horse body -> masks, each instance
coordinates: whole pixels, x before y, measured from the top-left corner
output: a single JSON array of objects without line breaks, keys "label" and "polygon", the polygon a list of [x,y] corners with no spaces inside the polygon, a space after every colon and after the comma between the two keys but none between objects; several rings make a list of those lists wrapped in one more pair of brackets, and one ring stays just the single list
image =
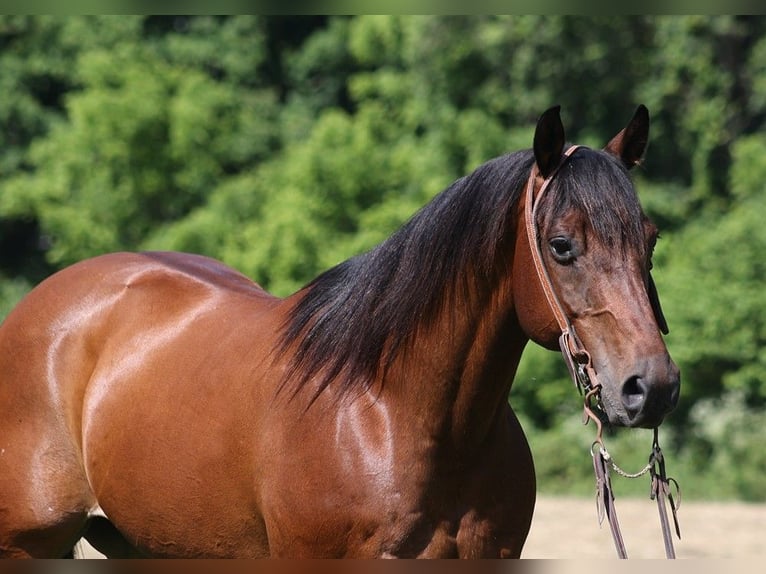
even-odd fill
[{"label": "horse body", "polygon": [[[283,308],[293,302],[272,297],[244,277],[214,261],[190,254],[110,254],[71,267],[41,285],[7,320],[0,344],[25,358],[24,384],[3,386],[2,404],[17,416],[18,441],[5,440],[4,462],[21,463],[15,453],[23,453],[42,475],[26,484],[27,495],[13,511],[15,521],[24,509],[38,532],[40,516],[47,514],[46,530],[62,532],[61,552],[85,526],[90,511],[100,507],[137,552],[155,556],[264,556],[268,555],[381,556],[450,556],[486,553],[485,533],[506,529],[505,540],[517,531],[504,523],[529,523],[534,495],[531,461],[521,429],[506,404],[487,430],[488,444],[450,445],[462,431],[450,430],[457,415],[430,389],[420,397],[418,414],[399,407],[390,397],[400,392],[418,396],[416,385],[367,392],[351,400],[324,393],[308,411],[306,400],[278,396],[271,351]],[[39,324],[31,333],[15,326],[15,317],[26,315],[28,305],[35,306]],[[507,481],[507,494],[486,499],[482,484]],[[522,544],[507,542],[503,547],[517,556]],[[11,367],[13,355],[0,356],[0,368]],[[3,481],[16,475],[13,468],[2,468]],[[410,375],[427,380],[428,367]],[[41,485],[53,490],[41,497]]]},{"label": "horse body", "polygon": [[[47,514],[47,529],[63,532],[61,551],[85,525],[89,512],[99,505],[134,549],[153,556],[378,555],[452,555],[476,553],[488,512],[498,521],[529,522],[532,461],[520,442],[521,430],[506,405],[486,453],[451,451],[440,439],[448,425],[446,402],[424,397],[417,415],[370,391],[338,410],[337,398],[326,392],[309,411],[305,401],[277,397],[270,334],[278,332],[281,307],[292,304],[270,296],[244,277],[214,261],[186,254],[108,254],[71,267],[45,283],[7,319],[0,344],[15,351],[0,358],[2,372],[13,375],[14,356],[25,357],[24,384],[1,386],[3,407],[18,416],[18,441],[4,440],[2,480],[13,477],[19,453],[27,455],[41,478],[16,489],[28,493],[11,511],[15,520],[26,510],[37,531],[41,514]],[[481,509],[482,486],[488,475],[516,475],[527,472],[526,485],[508,493],[506,505],[487,500]],[[26,305],[35,305],[38,323],[32,332],[13,323],[27,312]],[[443,409],[445,416],[431,416],[435,408]],[[395,432],[406,427],[420,432]]]},{"label": "horse body", "polygon": [[[107,554],[194,557],[519,557],[530,525],[535,499],[534,468],[527,441],[506,400],[522,351],[529,338],[549,347],[558,334],[555,320],[540,293],[524,232],[523,184],[534,164],[543,176],[560,160],[564,137],[548,125],[559,120],[557,110],[542,117],[535,138],[535,150],[491,162],[449,188],[384,244],[331,270],[291,297],[277,299],[237,272],[202,256],[173,253],[111,254],[81,262],[45,280],[13,310],[0,328],[0,550],[10,556],[61,556],[83,535]],[[618,424],[656,427],[677,399],[678,375],[659,335],[647,289],[651,226],[637,226],[618,258],[602,245],[604,237],[589,227],[587,209],[568,208],[562,217],[546,216],[536,223],[553,246],[565,235],[577,257],[545,251],[551,278],[603,378],[606,414]],[[583,152],[563,182],[592,165],[616,174],[610,185],[627,185],[618,163],[645,134],[636,118],[606,152]],[[637,213],[631,187],[624,200]]]}]

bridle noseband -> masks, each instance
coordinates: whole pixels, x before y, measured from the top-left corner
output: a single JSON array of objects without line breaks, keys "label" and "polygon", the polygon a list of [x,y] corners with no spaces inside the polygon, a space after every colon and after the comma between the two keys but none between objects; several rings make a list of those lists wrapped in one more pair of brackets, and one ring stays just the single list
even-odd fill
[{"label": "bridle noseband", "polygon": [[[680,491],[677,481],[666,476],[664,458],[658,442],[658,428],[654,429],[653,445],[648,464],[638,473],[627,473],[617,466],[603,443],[602,432],[606,414],[600,400],[601,386],[590,355],[577,336],[575,330],[554,290],[548,271],[543,261],[537,221],[538,210],[544,196],[554,178],[575,152],[582,146],[572,145],[564,153],[558,165],[544,178],[535,196],[535,185],[540,176],[536,163],[530,174],[525,191],[525,227],[533,261],[540,285],[561,332],[559,346],[573,382],[584,397],[584,424],[593,419],[597,427],[597,436],[591,447],[597,490],[597,512],[600,524],[606,515],[619,558],[628,558],[614,507],[614,496],[609,475],[609,467],[626,478],[636,478],[650,472],[652,481],[650,498],[657,501],[667,558],[676,558],[665,503],[666,497],[670,504],[676,533],[680,540],[680,530],[676,513],[680,503]],[[678,495],[678,504],[674,500],[670,487],[671,483],[675,485]],[[665,321],[662,317],[661,328]]]}]

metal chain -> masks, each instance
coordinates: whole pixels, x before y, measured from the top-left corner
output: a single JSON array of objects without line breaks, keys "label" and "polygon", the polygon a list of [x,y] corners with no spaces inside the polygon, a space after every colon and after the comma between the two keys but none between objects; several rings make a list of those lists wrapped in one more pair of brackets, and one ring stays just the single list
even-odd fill
[{"label": "metal chain", "polygon": [[646,467],[635,473],[630,473],[624,470],[616,464],[610,453],[606,449],[601,441],[600,446],[600,450],[604,459],[612,468],[617,474],[625,478],[632,479],[638,478],[648,473],[653,466],[651,461],[644,466]]},{"label": "metal chain", "polygon": [[[680,501],[680,488],[676,480],[666,476],[664,458],[658,442],[658,428],[654,429],[652,452],[646,466],[637,473],[628,473],[617,465],[603,443],[603,427],[601,419],[593,408],[601,409],[599,384],[585,386],[586,392],[584,400],[584,424],[593,419],[597,427],[597,435],[591,447],[591,454],[593,458],[597,489],[597,512],[600,524],[604,515],[608,518],[618,556],[627,559],[627,555],[613,504],[613,495],[607,465],[622,477],[632,479],[651,473],[651,491],[650,498],[657,501],[665,549],[667,558],[676,558],[666,506],[666,501],[670,506],[676,534],[680,540],[680,530],[677,513]],[[676,486],[678,501],[674,499],[670,486],[672,484]],[[586,372],[586,383],[590,383]],[[598,452],[594,449],[598,445]]]},{"label": "metal chain", "polygon": [[594,398],[597,402],[596,406],[598,409],[600,398],[600,384],[590,388],[585,396],[584,403],[584,421],[586,425],[589,420],[594,420],[597,425],[597,436],[591,447],[593,449],[597,444],[604,461],[619,475],[625,478],[632,479],[638,478],[648,473],[653,466],[653,459],[650,458],[649,462],[639,471],[634,473],[630,473],[621,468],[614,460],[604,444],[602,435],[603,431],[602,422],[591,406],[591,402]]}]

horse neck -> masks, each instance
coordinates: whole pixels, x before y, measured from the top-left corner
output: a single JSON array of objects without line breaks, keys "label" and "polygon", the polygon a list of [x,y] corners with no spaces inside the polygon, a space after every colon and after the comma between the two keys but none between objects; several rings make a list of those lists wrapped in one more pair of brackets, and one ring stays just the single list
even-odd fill
[{"label": "horse neck", "polygon": [[519,326],[513,305],[512,278],[510,272],[481,294],[468,297],[456,305],[445,304],[443,313],[411,343],[411,350],[401,356],[390,372],[395,394],[402,400],[417,406],[417,419],[431,426],[431,436],[442,434],[457,448],[471,449],[487,437],[498,417],[504,416],[508,393],[527,339]]}]

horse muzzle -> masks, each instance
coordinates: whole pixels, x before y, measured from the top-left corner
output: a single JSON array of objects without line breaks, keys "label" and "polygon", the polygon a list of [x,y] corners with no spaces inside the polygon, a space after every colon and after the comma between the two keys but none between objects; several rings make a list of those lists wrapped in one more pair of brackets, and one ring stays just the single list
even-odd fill
[{"label": "horse muzzle", "polygon": [[[624,381],[619,389],[619,403],[623,412],[615,413],[618,420],[613,422],[622,426],[648,428],[654,428],[660,425],[667,414],[674,410],[678,402],[680,394],[680,371],[668,356],[651,358],[645,361],[642,367]],[[609,401],[613,404],[618,401]]]}]

